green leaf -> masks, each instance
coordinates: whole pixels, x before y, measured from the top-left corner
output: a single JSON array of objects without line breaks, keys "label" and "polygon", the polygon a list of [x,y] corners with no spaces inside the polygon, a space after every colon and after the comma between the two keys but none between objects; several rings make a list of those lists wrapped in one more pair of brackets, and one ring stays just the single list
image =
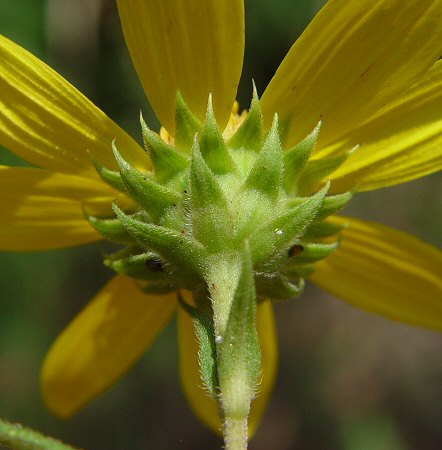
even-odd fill
[{"label": "green leaf", "polygon": [[165,281],[155,282],[150,281],[146,282],[138,282],[138,286],[144,293],[158,295],[163,295],[177,290],[178,289],[176,285],[169,281]]},{"label": "green leaf", "polygon": [[177,204],[181,199],[181,195],[151,180],[145,175],[134,168],[126,161],[122,157],[115,146],[113,146],[114,154],[120,169],[121,176],[129,194],[156,222],[164,214],[165,210]]},{"label": "green leaf", "polygon": [[[316,240],[326,238],[338,234],[344,228],[340,225],[331,223],[325,221],[321,221],[317,222],[315,221],[309,225],[306,232],[303,236],[303,240]],[[318,216],[314,219],[317,220]]]},{"label": "green leaf", "polygon": [[122,258],[116,259],[113,254],[112,257],[104,259],[104,264],[118,273],[126,275],[136,279],[156,281],[163,280],[163,281],[167,279],[167,274],[164,270],[164,264],[156,253],[149,252],[132,255]]},{"label": "green leaf", "polygon": [[335,252],[339,246],[339,242],[328,243],[330,244],[318,243],[305,243],[301,244],[303,250],[296,255],[292,257],[289,263],[290,266],[299,265],[303,265],[313,263],[323,259]]},{"label": "green leaf", "polygon": [[301,196],[309,194],[317,188],[318,184],[325,180],[327,176],[334,172],[348,157],[348,153],[346,153],[341,155],[325,159],[309,160],[305,168],[300,175],[297,182],[298,194]]},{"label": "green leaf", "polygon": [[274,202],[276,201],[282,184],[283,162],[283,156],[281,144],[279,139],[278,124],[278,119],[275,113],[274,121],[261,150],[260,154],[256,160],[244,185],[246,189],[255,189],[263,193],[267,196]]},{"label": "green leaf", "polygon": [[[225,333],[217,347],[218,353],[218,372],[223,400],[228,410],[230,401],[242,404],[248,403],[256,388],[257,380],[261,367],[261,351],[256,326],[256,297],[251,254],[247,241],[243,253],[243,258],[241,272],[231,307]],[[237,397],[245,396],[238,402],[238,398],[230,399],[231,389]],[[238,385],[242,386],[242,392],[238,392]]]},{"label": "green leaf", "polygon": [[228,142],[229,147],[236,149],[242,148],[253,150],[257,152],[261,149],[263,128],[263,119],[258,96],[256,89],[255,83],[253,83],[253,96],[249,112],[243,122]]},{"label": "green leaf", "polygon": [[140,113],[140,120],[142,129],[143,139],[146,149],[149,153],[154,169],[156,179],[162,184],[167,182],[186,169],[189,165],[189,158],[186,156],[178,152],[171,146],[165,142],[155,133],[149,129]]},{"label": "green leaf", "polygon": [[273,300],[287,300],[298,297],[303,292],[304,286],[304,281],[302,278],[294,282],[290,281],[285,275],[278,273],[273,273],[269,274],[257,274],[256,279],[256,287],[258,295],[262,298],[270,298]]},{"label": "green leaf", "polygon": [[314,272],[314,264],[295,265],[291,265],[290,259],[286,264],[281,267],[281,272],[290,278],[305,278]]},{"label": "green leaf", "polygon": [[219,385],[217,369],[217,360],[213,321],[209,316],[196,308],[186,303],[182,297],[180,292],[178,292],[178,299],[181,306],[192,318],[194,325],[199,346],[198,357],[201,377],[205,387],[213,398],[217,397],[219,393]]},{"label": "green leaf", "polygon": [[177,92],[176,100],[175,121],[176,124],[175,129],[175,142],[176,148],[188,153],[192,152],[191,151],[195,135],[201,131],[201,124],[197,118],[192,113],[185,102],[180,92]]},{"label": "green leaf", "polygon": [[113,242],[129,244],[134,242],[133,238],[123,225],[118,219],[100,219],[90,215],[85,211],[86,218],[92,227],[97,231],[106,239]]},{"label": "green leaf", "polygon": [[207,253],[205,248],[198,242],[194,239],[174,230],[153,224],[140,221],[133,217],[127,215],[114,203],[113,208],[118,218],[126,229],[137,241],[137,242],[148,250],[152,250],[158,253],[164,260],[178,268],[182,273],[183,277],[188,276],[200,280],[204,269],[203,264]]},{"label": "green leaf", "polygon": [[298,186],[298,179],[302,171],[305,167],[315,147],[319,134],[322,122],[319,122],[313,131],[302,141],[284,153],[284,186],[287,193],[290,194],[296,193]]},{"label": "green leaf", "polygon": [[0,419],[0,443],[14,450],[74,450],[74,448],[55,439],[42,434],[29,428],[24,427],[20,424],[16,424],[10,423],[4,420]]},{"label": "green leaf", "polygon": [[207,247],[212,252],[216,252],[222,249],[226,244],[232,233],[232,226],[230,222],[230,214],[226,198],[214,175],[201,155],[197,141],[195,141],[190,172],[190,199],[191,207],[190,211],[192,222],[192,226],[195,237]]},{"label": "green leaf", "polygon": [[204,125],[202,129],[199,141],[201,153],[207,164],[214,173],[218,175],[235,172],[235,165],[230,155],[223,137],[219,129],[213,109],[211,96],[210,94],[208,103],[206,116]]},{"label": "green leaf", "polygon": [[113,171],[108,169],[102,165],[99,161],[92,157],[92,161],[99,176],[108,184],[112,187],[122,192],[126,192],[126,188],[119,172]]},{"label": "green leaf", "polygon": [[233,238],[236,243],[236,247],[242,247],[242,243],[246,237],[250,236],[253,231],[263,223],[267,221],[269,217],[275,214],[275,207],[274,202],[269,199],[266,195],[259,191],[250,189],[248,190],[243,189],[240,195],[235,195],[231,203],[232,214],[236,229]]},{"label": "green leaf", "polygon": [[320,191],[308,198],[296,207],[269,221],[262,226],[255,230],[250,239],[254,264],[259,267],[262,264],[275,264],[275,261],[281,258],[286,258],[286,252],[295,239],[302,235],[307,226],[313,221],[329,189],[330,183],[327,183]]},{"label": "green leaf", "polygon": [[346,192],[341,194],[327,196],[324,200],[320,208],[316,217],[316,220],[321,220],[343,209],[352,198],[354,194],[350,192]]}]

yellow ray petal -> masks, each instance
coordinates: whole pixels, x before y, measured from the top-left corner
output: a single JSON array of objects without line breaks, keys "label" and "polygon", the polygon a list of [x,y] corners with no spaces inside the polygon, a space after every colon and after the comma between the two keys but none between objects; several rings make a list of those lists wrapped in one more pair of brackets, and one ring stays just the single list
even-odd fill
[{"label": "yellow ray petal", "polygon": [[244,48],[244,7],[243,0],[188,0],[184,1],[172,0],[118,0],[118,7],[126,42],[139,77],[146,93],[161,123],[172,133],[174,132],[174,115],[176,91],[179,90],[194,114],[203,119],[205,114],[209,93],[213,94],[214,109],[221,128],[226,125],[235,99],[237,87],[241,73]]},{"label": "yellow ray petal", "polygon": [[442,61],[438,61],[415,85],[393,102],[389,104],[361,126],[352,131],[318,153],[318,157],[338,154],[359,145],[357,149],[336,172],[329,177],[333,180],[332,188],[335,191],[344,191],[356,185],[357,190],[366,191],[405,182],[438,171],[442,168]]},{"label": "yellow ray petal", "polygon": [[349,226],[342,232],[343,238],[340,248],[332,255],[315,265],[315,271],[310,277],[312,281],[334,295],[360,308],[403,322],[442,331],[442,252],[431,246],[407,234],[379,224],[342,217],[333,217],[333,223],[342,224],[349,222]]},{"label": "yellow ray petal", "polygon": [[292,145],[306,136],[322,117],[322,126],[318,146],[326,145],[355,127],[411,85],[430,68],[442,53],[442,0],[360,0],[356,1],[340,0],[329,0],[291,49],[271,81],[262,98],[262,106],[266,121],[270,125],[274,111],[278,112],[282,122],[291,116],[291,124],[286,145]]},{"label": "yellow ray petal", "polygon": [[41,380],[44,399],[50,409],[60,417],[66,418],[71,416],[102,392],[116,382],[144,353],[171,318],[176,306],[176,293],[160,296],[143,294],[131,279],[121,276],[117,276],[108,283],[68,326],[56,340],[47,355],[42,369]]},{"label": "yellow ray petal", "polygon": [[115,139],[127,159],[141,167],[149,167],[149,162],[143,150],[127,134],[77,90],[53,70],[28,52],[4,37],[0,36],[0,143],[27,161],[42,167],[67,173],[89,172],[96,176],[91,160],[90,152],[97,159],[109,167],[117,167],[111,149],[111,143]]},{"label": "yellow ray petal", "polygon": [[111,201],[119,195],[104,183],[78,176],[55,173],[40,169],[9,167],[0,166],[0,249],[5,250],[12,250],[16,251],[49,249],[72,246],[103,239],[87,222],[83,210],[83,205],[87,207],[92,211],[110,211]]},{"label": "yellow ray petal", "polygon": [[[216,403],[205,393],[199,373],[198,358],[198,346],[192,321],[189,316],[180,309],[179,316],[180,370],[183,388],[192,409],[200,420],[215,432],[221,433],[222,427],[217,411]],[[277,370],[277,363],[278,359],[276,329],[273,308],[270,300],[259,304],[257,310],[257,323],[261,346],[262,356],[262,377],[259,387],[257,396],[252,402],[249,420],[249,437],[255,433],[269,400],[272,391]]]},{"label": "yellow ray petal", "polygon": [[88,199],[100,197],[105,197],[113,200],[118,193],[103,181],[76,175],[68,175],[41,169],[18,167],[0,166],[0,175],[1,191],[8,190],[13,191],[18,195],[23,196],[33,192],[41,195],[58,197],[80,202]]}]

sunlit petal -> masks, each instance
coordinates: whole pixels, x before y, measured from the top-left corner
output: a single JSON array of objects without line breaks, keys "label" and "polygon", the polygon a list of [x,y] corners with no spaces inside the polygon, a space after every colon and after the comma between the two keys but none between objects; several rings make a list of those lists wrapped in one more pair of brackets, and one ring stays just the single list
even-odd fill
[{"label": "sunlit petal", "polygon": [[[180,309],[179,316],[180,371],[184,391],[191,407],[200,420],[216,432],[221,433],[222,427],[217,411],[216,403],[208,395],[204,390],[199,372],[198,357],[198,344],[196,339],[194,326],[189,316]],[[277,370],[278,350],[275,322],[272,305],[269,300],[259,304],[257,310],[257,323],[261,346],[262,356],[262,374],[256,398],[252,402],[249,420],[249,435],[251,436],[255,433],[269,400],[273,387]]]},{"label": "sunlit petal", "polygon": [[117,276],[109,282],[66,328],[54,343],[47,356],[43,366],[41,379],[44,398],[50,409],[62,418],[71,416],[102,392],[117,381],[144,353],[169,321],[176,306],[175,293],[161,296],[143,294],[131,279],[121,276]]},{"label": "sunlit petal", "polygon": [[442,331],[442,252],[431,246],[407,234],[382,225],[350,218],[334,217],[333,221],[340,224],[350,223],[348,227],[342,232],[343,240],[337,252],[316,264],[311,280],[332,294],[360,308],[397,320],[420,326]]},{"label": "sunlit petal", "polygon": [[226,125],[235,99],[237,87],[241,73],[244,48],[244,7],[243,0],[168,0],[118,0],[118,7],[126,42],[139,77],[150,102],[162,124],[173,134],[174,128],[174,114],[176,91],[180,91],[189,107],[200,119],[204,118],[209,93],[213,94],[214,111],[221,126]]},{"label": "sunlit petal", "polygon": [[442,0],[360,0],[356,1],[340,0],[329,0],[291,49],[271,81],[262,98],[262,105],[266,120],[269,126],[274,112],[278,112],[282,121],[292,118],[287,141],[288,146],[298,142],[312,130],[321,117],[323,125],[318,142],[319,149],[355,127],[411,85],[430,68],[442,53]]},{"label": "sunlit petal", "polygon": [[114,138],[128,160],[141,167],[149,167],[149,162],[143,150],[117,125],[63,78],[41,61],[19,46],[4,37],[0,36],[0,90],[2,94],[0,100],[0,143],[27,161],[42,167],[67,173],[89,172],[92,176],[96,176],[91,160],[91,154],[108,167],[117,167],[110,147]]},{"label": "sunlit petal", "polygon": [[332,188],[336,191],[342,191],[356,186],[359,191],[370,190],[405,182],[437,171],[442,169],[442,62],[437,62],[421,80],[395,101],[384,108],[365,123],[341,138],[335,143],[319,152],[317,156],[328,156],[341,153],[350,148],[358,146],[356,150],[338,170],[330,176],[333,181]]},{"label": "sunlit petal", "polygon": [[40,250],[72,246],[102,239],[100,235],[91,227],[85,219],[83,207],[89,207],[93,211],[110,212],[110,204],[117,194],[104,183],[78,176],[56,173],[40,169],[8,167],[0,166],[0,249],[5,250]]}]

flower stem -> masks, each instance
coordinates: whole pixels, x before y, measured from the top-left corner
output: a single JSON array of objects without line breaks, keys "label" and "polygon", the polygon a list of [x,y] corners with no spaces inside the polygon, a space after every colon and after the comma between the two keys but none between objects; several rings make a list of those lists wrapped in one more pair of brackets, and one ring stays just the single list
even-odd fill
[{"label": "flower stem", "polygon": [[225,447],[226,450],[243,450],[247,449],[248,437],[248,432],[247,417],[239,418],[226,417],[224,423],[224,427],[223,427]]},{"label": "flower stem", "polygon": [[21,426],[23,425],[11,423],[0,418],[0,448],[2,443],[3,444],[11,448],[18,450],[33,450],[37,449],[46,450],[75,450],[74,448],[55,439],[42,434],[29,428]]},{"label": "flower stem", "polygon": [[246,242],[242,254],[228,255],[221,255],[213,262],[209,284],[211,288],[211,298],[215,336],[216,350],[216,363],[219,386],[219,393],[218,400],[223,422],[223,427],[226,450],[242,450],[247,449],[248,436],[248,419],[251,401],[256,391],[257,378],[261,368],[261,357],[256,327],[256,297],[250,248]]}]

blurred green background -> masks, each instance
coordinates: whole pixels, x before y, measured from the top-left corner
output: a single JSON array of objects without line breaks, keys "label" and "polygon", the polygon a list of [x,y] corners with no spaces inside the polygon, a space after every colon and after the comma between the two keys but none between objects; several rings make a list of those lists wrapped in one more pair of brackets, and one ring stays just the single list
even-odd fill
[{"label": "blurred green background", "polygon": [[[253,450],[436,450],[442,448],[442,341],[439,335],[364,313],[330,297],[310,285],[300,300],[276,305],[280,345],[280,369],[274,396],[259,431],[249,447]],[[38,383],[40,364],[52,341],[62,329],[112,275],[102,264],[101,257],[105,244],[41,253],[0,253],[0,416],[28,425],[88,450],[147,449],[197,449],[221,448],[221,441],[204,428],[192,415],[180,389],[177,366],[178,359],[175,324],[171,324],[155,345],[126,377],[71,421],[63,422],[52,416],[41,402]],[[147,121],[155,128],[156,122],[143,95],[126,50],[113,0],[1,0],[0,5],[0,32],[13,39],[53,66],[134,136],[140,137],[138,115],[141,108]],[[247,41],[245,65],[238,98],[242,107],[248,107],[253,77],[261,93],[292,43],[297,38],[322,2],[305,0],[248,0],[247,7]],[[357,196],[345,212],[408,231],[437,246],[442,246],[442,176],[434,174],[424,179],[396,187]],[[0,163],[23,164],[2,148]]]}]

